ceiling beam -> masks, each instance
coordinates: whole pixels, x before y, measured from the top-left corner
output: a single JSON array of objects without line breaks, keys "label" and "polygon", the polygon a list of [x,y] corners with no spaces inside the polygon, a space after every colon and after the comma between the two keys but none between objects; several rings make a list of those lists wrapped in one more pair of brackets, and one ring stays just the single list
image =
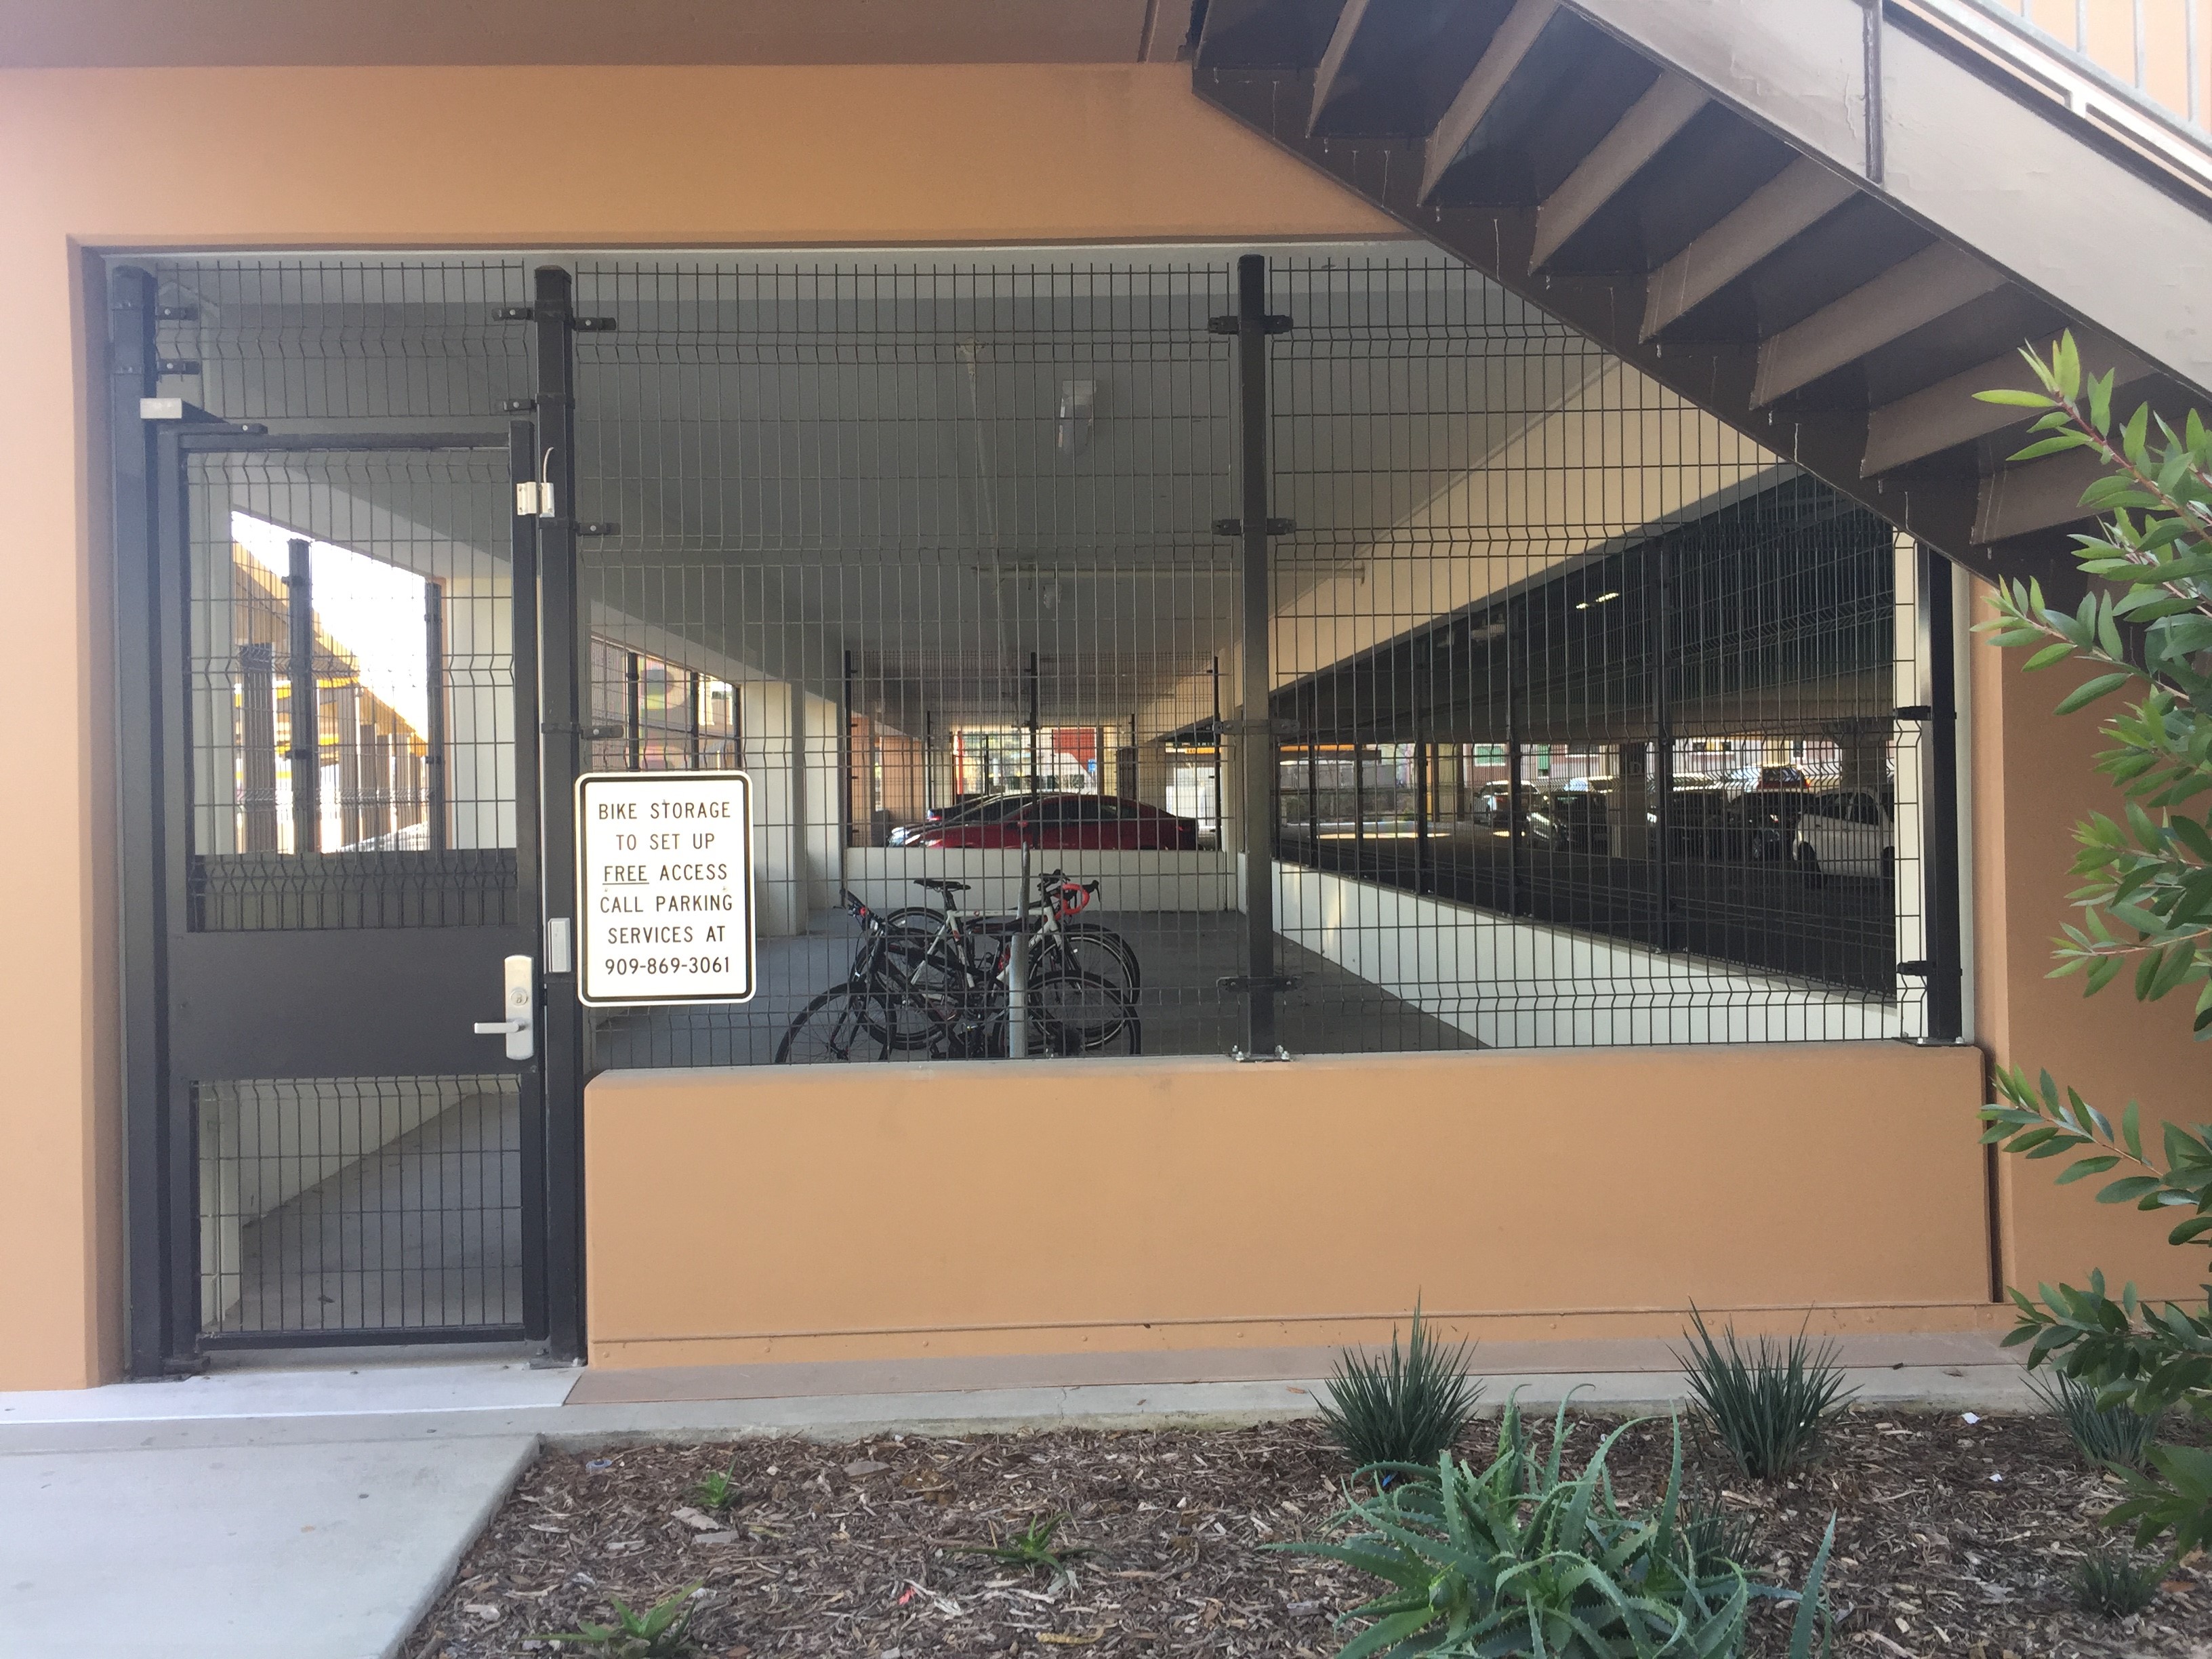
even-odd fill
[{"label": "ceiling beam", "polygon": [[[1975,393],[1993,389],[2039,390],[2039,385],[2017,352],[2010,352],[1871,410],[1867,447],[1862,463],[1862,476],[1870,477],[2026,422],[2033,411],[1978,401]],[[2077,338],[2086,368],[2094,373],[2113,370],[2116,388],[2131,386],[2154,375],[2151,368],[2134,354],[2100,334],[2077,330]],[[2033,349],[2047,360],[2057,337],[2051,336],[2033,343]]]},{"label": "ceiling beam", "polygon": [[2005,285],[2003,275],[1948,243],[1936,243],[1802,320],[1761,342],[1752,405],[1760,408]]},{"label": "ceiling beam", "polygon": [[2092,518],[2079,504],[2082,491],[2108,470],[2101,457],[2091,451],[2076,451],[2019,465],[2003,467],[1983,478],[1972,539],[1982,545]]},{"label": "ceiling beam", "polygon": [[1530,268],[1543,268],[1569,239],[1621,191],[1711,100],[1701,87],[1664,71],[1659,78],[1598,143],[1539,208]]},{"label": "ceiling beam", "polygon": [[1640,337],[1647,341],[1859,193],[1850,180],[1808,158],[1800,157],[1657,269],[1649,283]]},{"label": "ceiling beam", "polygon": [[1322,57],[1316,72],[1306,129],[1310,137],[1316,131],[1337,78],[1371,0],[1346,0]]},{"label": "ceiling beam", "polygon": [[1558,9],[1559,0],[1518,0],[1499,26],[1480,58],[1426,140],[1421,181],[1417,200],[1425,202],[1510,80]]}]

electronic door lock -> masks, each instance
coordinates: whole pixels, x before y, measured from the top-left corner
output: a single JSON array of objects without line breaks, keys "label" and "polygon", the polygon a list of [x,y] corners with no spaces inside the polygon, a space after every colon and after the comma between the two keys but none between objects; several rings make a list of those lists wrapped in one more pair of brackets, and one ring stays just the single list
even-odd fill
[{"label": "electronic door lock", "polygon": [[503,959],[503,1002],[507,1018],[499,1021],[474,1023],[473,1032],[481,1036],[501,1035],[506,1038],[505,1054],[509,1060],[527,1060],[534,1055],[535,974],[533,958],[526,955],[511,955]]}]

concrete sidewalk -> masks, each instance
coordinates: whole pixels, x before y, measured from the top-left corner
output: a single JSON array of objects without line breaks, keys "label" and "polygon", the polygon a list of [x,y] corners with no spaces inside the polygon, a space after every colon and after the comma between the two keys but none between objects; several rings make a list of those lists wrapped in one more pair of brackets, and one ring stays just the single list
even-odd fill
[{"label": "concrete sidewalk", "polygon": [[[365,1364],[314,1370],[255,1370],[73,1392],[0,1395],[0,1590],[8,1610],[0,1652],[122,1659],[388,1659],[450,1578],[458,1559],[544,1443],[577,1447],[642,1439],[710,1440],[781,1433],[837,1439],[892,1431],[955,1434],[1076,1426],[1243,1424],[1311,1414],[1328,1356],[1322,1349],[1274,1349],[599,1372],[532,1369],[520,1361]],[[1866,1403],[2001,1412],[2039,1408],[2015,1364],[1986,1337],[1845,1338],[1846,1375]],[[1665,1409],[1680,1401],[1683,1380],[1662,1344],[1494,1344],[1476,1352],[1492,1407],[1517,1389],[1525,1406],[1547,1408],[1574,1389],[1579,1403],[1613,1409]]]}]

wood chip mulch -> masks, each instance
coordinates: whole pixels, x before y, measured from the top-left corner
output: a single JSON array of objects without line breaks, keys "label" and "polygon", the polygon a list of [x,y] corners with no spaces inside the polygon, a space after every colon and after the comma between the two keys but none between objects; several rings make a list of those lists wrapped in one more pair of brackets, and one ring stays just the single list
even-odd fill
[{"label": "wood chip mulch", "polygon": [[[1352,1633],[1332,1625],[1372,1583],[1323,1562],[1263,1552],[1266,1543],[1319,1536],[1338,1502],[1346,1465],[1312,1421],[1230,1430],[1070,1431],[956,1439],[892,1437],[847,1444],[760,1437],[726,1446],[625,1446],[593,1452],[547,1451],[526,1474],[404,1650],[406,1659],[584,1652],[533,1639],[606,1617],[613,1596],[641,1608],[696,1581],[696,1650],[721,1659],[807,1655],[852,1659],[923,1659],[923,1656],[1261,1656],[1328,1659]],[[2199,1554],[2173,1571],[2148,1613],[2118,1622],[2075,1612],[2064,1580],[2083,1552],[2114,1541],[2095,1520],[2116,1499],[2116,1483],[2081,1464],[2056,1420],[1852,1408],[1836,1421],[1810,1474],[1778,1487],[1749,1481],[1693,1443],[1691,1468],[1724,1504],[1759,1517],[1756,1567],[1796,1584],[1832,1511],[1838,1517],[1830,1597],[1841,1619],[1838,1653],[1875,1659],[2139,1655],[2212,1659],[2212,1563]],[[1066,1515],[1057,1542],[1082,1549],[1066,1577],[954,1550],[989,1544],[1053,1515]],[[1625,1497],[1663,1486],[1668,1450],[1664,1423],[1632,1430],[1610,1460]],[[738,1499],[709,1515],[693,1491],[702,1474],[732,1468]],[[1577,1468],[1609,1424],[1592,1414],[1574,1420],[1568,1456]],[[1486,1462],[1494,1446],[1494,1421],[1469,1429],[1466,1455]],[[1761,1623],[1757,1651],[1786,1651],[1778,1618]]]}]

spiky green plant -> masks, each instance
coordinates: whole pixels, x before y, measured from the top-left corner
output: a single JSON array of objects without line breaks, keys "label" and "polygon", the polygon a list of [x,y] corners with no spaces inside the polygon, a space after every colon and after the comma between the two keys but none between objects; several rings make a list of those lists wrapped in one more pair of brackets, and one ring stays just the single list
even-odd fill
[{"label": "spiky green plant", "polygon": [[611,1601],[617,1620],[609,1626],[582,1622],[577,1632],[546,1634],[531,1638],[538,1641],[598,1649],[610,1659],[687,1659],[696,1649],[688,1632],[695,1607],[691,1601],[704,1582],[700,1580],[665,1598],[641,1614],[617,1598]]},{"label": "spiky green plant", "polygon": [[734,1452],[728,1466],[725,1470],[708,1472],[695,1484],[691,1495],[701,1508],[710,1512],[719,1512],[730,1507],[740,1495],[734,1480],[736,1456]]},{"label": "spiky green plant", "polygon": [[[1702,1562],[1683,1525],[1681,1434],[1674,1424],[1672,1467],[1663,1499],[1649,1515],[1620,1508],[1605,1462],[1630,1423],[1607,1435],[1580,1475],[1564,1479],[1559,1470],[1569,1407],[1560,1405],[1548,1453],[1540,1464],[1529,1455],[1515,1402],[1506,1407],[1496,1458],[1481,1473],[1442,1452],[1428,1480],[1377,1483],[1365,1497],[1355,1481],[1333,1526],[1351,1534],[1338,1541],[1285,1544],[1272,1547],[1334,1559],[1386,1582],[1389,1590],[1342,1617],[1367,1622],[1337,1659],[1510,1659],[1516,1655],[1555,1659],[1730,1659],[1742,1650],[1752,1599],[1793,1593],[1753,1583],[1737,1561]],[[1826,1651],[1820,1588],[1834,1542],[1832,1521],[1797,1599],[1790,1659]]]},{"label": "spiky green plant", "polygon": [[1694,1307],[1688,1352],[1674,1355],[1686,1371],[1699,1422],[1719,1441],[1743,1474],[1761,1480],[1781,1480],[1797,1469],[1810,1455],[1826,1418],[1852,1398],[1857,1390],[1844,1388],[1833,1343],[1814,1346],[1802,1332],[1781,1346],[1760,1336],[1745,1348],[1728,1326],[1717,1343]]},{"label": "spiky green plant", "polygon": [[1088,1547],[1054,1543],[1055,1534],[1068,1518],[1064,1513],[1034,1520],[1024,1531],[1011,1535],[1003,1544],[995,1540],[990,1545],[956,1545],[947,1547],[952,1553],[981,1555],[1018,1565],[1045,1568],[1056,1577],[1072,1576],[1071,1560],[1091,1553]]},{"label": "spiky green plant", "polygon": [[1417,1302],[1406,1347],[1401,1352],[1395,1327],[1389,1356],[1370,1359],[1355,1349],[1343,1352],[1319,1410],[1325,1426],[1356,1468],[1398,1463],[1425,1471],[1439,1454],[1455,1443],[1479,1402],[1482,1385],[1468,1373],[1468,1344],[1440,1349],[1429,1340]]},{"label": "spiky green plant", "polygon": [[2157,1561],[2144,1562],[2120,1551],[2100,1550],[2086,1556],[2069,1574],[2069,1583],[2078,1607],[2085,1613],[2113,1619],[2124,1618],[2148,1609],[2158,1594],[2164,1564]]},{"label": "spiky green plant", "polygon": [[2120,1466],[2138,1470],[2143,1468],[2160,1421],[2158,1416],[2139,1413],[2124,1399],[2111,1404],[2100,1404],[2100,1390],[2062,1372],[2052,1372],[2048,1382],[2032,1375],[2028,1384],[2065,1425],[2079,1453],[2092,1464]]}]

